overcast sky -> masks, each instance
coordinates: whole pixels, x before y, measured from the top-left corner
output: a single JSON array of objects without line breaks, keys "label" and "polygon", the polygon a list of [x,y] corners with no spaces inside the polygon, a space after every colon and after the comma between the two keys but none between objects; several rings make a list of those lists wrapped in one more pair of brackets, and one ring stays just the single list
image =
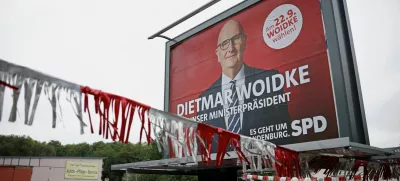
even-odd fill
[{"label": "overcast sky", "polygon": [[[158,109],[163,109],[165,43],[164,39],[147,40],[147,37],[209,1],[210,0],[151,0],[143,1],[121,0],[117,1],[97,0],[37,0],[33,1],[23,0],[0,0],[0,58],[13,63],[29,67],[66,80],[128,97],[147,104]],[[365,106],[371,144],[375,146],[385,147],[396,146],[400,143],[399,121],[400,103],[400,54],[395,52],[399,49],[400,36],[397,32],[400,28],[400,0],[348,0],[348,5]],[[88,126],[84,135],[79,135],[79,122],[75,117],[68,102],[62,100],[63,112],[63,119],[55,130],[51,128],[52,116],[50,104],[43,96],[39,103],[34,125],[30,127],[23,124],[23,98],[19,102],[19,116],[16,123],[9,123],[8,118],[11,102],[11,94],[8,90],[5,97],[3,116],[0,126],[0,134],[9,134],[28,135],[40,141],[58,140],[65,143],[93,142],[103,140],[101,136],[89,134]],[[173,37],[227,9],[240,2],[242,0],[223,0],[195,17],[169,31],[165,35]],[[138,142],[138,122],[134,122],[130,142]]]}]

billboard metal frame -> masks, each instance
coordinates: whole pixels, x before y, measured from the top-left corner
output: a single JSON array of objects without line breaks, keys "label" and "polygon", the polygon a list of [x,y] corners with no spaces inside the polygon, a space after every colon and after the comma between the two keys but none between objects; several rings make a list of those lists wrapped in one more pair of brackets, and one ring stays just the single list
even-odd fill
[{"label": "billboard metal frame", "polygon": [[154,34],[149,37],[148,38],[148,39],[152,39],[156,37],[159,37],[164,38],[171,41],[172,39],[169,38],[165,36],[161,35],[163,33],[176,26],[186,20],[190,18],[204,10],[220,1],[221,0],[213,0],[193,11],[187,15],[171,24],[163,29]]},{"label": "billboard metal frame", "polygon": [[[336,154],[349,157],[358,157],[368,160],[374,160],[400,158],[400,152],[396,152],[397,148],[378,148],[369,145],[369,141],[367,125],[364,110],[360,83],[352,38],[350,24],[346,4],[346,0],[329,0],[331,1],[320,0],[328,51],[330,70],[335,100],[335,104],[338,122],[339,138],[284,145],[281,146],[306,154]],[[187,157],[183,158],[166,158],[164,154],[165,159],[152,161],[116,165],[112,165],[111,170],[125,170],[129,172],[140,173],[192,175],[198,175],[200,180],[208,180],[199,176],[211,173],[218,176],[223,168],[217,167],[205,167],[201,165],[192,164],[194,161]],[[165,89],[164,110],[169,112],[169,100],[170,52],[172,47],[178,44],[221,21],[226,19],[256,4],[263,0],[246,0],[174,38],[166,43],[165,76]],[[232,153],[224,159],[230,163],[237,159],[236,153]],[[224,167],[232,167],[239,170],[239,165],[236,166],[228,164]],[[236,170],[228,173],[236,175]],[[215,158],[215,153],[210,155]],[[208,172],[209,169],[215,172]]]},{"label": "billboard metal frame", "polygon": [[360,83],[356,59],[352,37],[351,30],[347,8],[347,0],[333,0],[331,1],[321,1],[321,5],[326,33],[327,45],[329,53],[328,54],[334,91],[336,111],[339,127],[339,137],[349,137],[350,141],[359,143],[369,145],[369,139],[367,126],[364,109]]},{"label": "billboard metal frame", "polygon": [[[339,138],[349,138],[349,141],[357,143],[370,145],[367,126],[363,103],[360,83],[351,32],[350,24],[346,4],[346,0],[336,0],[326,1],[320,0],[326,39],[326,45],[328,49],[328,56],[332,83],[335,101],[335,105],[338,125]],[[170,112],[170,52],[172,48],[189,38],[236,14],[249,8],[263,0],[246,0],[187,31],[167,42],[166,43],[165,67],[164,110]]]}]

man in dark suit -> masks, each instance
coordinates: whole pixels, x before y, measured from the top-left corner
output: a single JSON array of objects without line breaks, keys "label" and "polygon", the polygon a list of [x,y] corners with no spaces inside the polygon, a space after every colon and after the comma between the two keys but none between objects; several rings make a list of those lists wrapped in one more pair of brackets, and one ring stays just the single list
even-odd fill
[{"label": "man in dark suit", "polygon": [[[216,53],[217,57],[222,69],[222,74],[207,90],[200,95],[200,98],[205,97],[213,96],[215,102],[215,97],[218,92],[225,96],[223,92],[227,89],[231,89],[231,101],[223,105],[219,105],[213,108],[205,110],[200,110],[197,115],[206,114],[236,106],[242,106],[254,101],[254,99],[262,99],[284,94],[283,88],[279,91],[264,92],[263,94],[256,97],[253,93],[250,93],[250,97],[246,99],[239,97],[235,87],[241,88],[247,86],[251,83],[253,85],[256,80],[266,80],[266,78],[280,73],[276,70],[263,70],[246,65],[243,60],[243,54],[246,48],[246,36],[241,25],[237,21],[229,20],[222,28],[219,35],[217,44]],[[261,128],[272,125],[274,126],[268,132],[276,132],[275,127],[276,124],[287,123],[287,134],[291,134],[290,125],[290,118],[289,116],[287,102],[282,103],[263,107],[263,108],[238,112],[235,114],[227,115],[213,119],[208,118],[204,123],[217,127],[223,128],[229,131],[248,136],[254,136],[256,132],[260,135],[260,128],[265,134],[267,129]],[[273,143],[279,144],[284,139],[274,139]],[[251,91],[253,91],[251,85]]]}]

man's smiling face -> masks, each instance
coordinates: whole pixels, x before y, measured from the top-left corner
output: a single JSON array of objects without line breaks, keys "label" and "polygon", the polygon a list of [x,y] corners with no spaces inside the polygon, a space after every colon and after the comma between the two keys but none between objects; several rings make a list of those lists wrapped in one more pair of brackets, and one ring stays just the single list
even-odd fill
[{"label": "man's smiling face", "polygon": [[233,68],[242,64],[243,60],[243,53],[245,49],[246,44],[245,40],[247,39],[243,33],[243,30],[240,24],[236,21],[230,20],[222,28],[218,38],[218,42],[217,46],[216,53],[218,57],[218,61],[220,62],[223,69],[228,68]]}]

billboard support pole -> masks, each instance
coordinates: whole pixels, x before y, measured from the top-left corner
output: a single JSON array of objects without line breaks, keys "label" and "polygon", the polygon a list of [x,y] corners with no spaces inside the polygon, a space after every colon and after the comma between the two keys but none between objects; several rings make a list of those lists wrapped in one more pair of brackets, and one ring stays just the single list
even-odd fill
[{"label": "billboard support pole", "polygon": [[164,38],[168,40],[172,40],[172,39],[162,35],[161,34],[167,31],[181,23],[186,20],[201,12],[209,7],[210,7],[220,1],[221,0],[211,0],[211,1],[204,5],[193,11],[187,15],[178,20],[166,27],[154,34],[147,38],[150,39],[154,39],[155,37],[159,37]]},{"label": "billboard support pole", "polygon": [[166,36],[162,35],[157,35],[156,37],[164,38],[165,39],[169,41],[173,41],[176,42],[176,41]]}]

